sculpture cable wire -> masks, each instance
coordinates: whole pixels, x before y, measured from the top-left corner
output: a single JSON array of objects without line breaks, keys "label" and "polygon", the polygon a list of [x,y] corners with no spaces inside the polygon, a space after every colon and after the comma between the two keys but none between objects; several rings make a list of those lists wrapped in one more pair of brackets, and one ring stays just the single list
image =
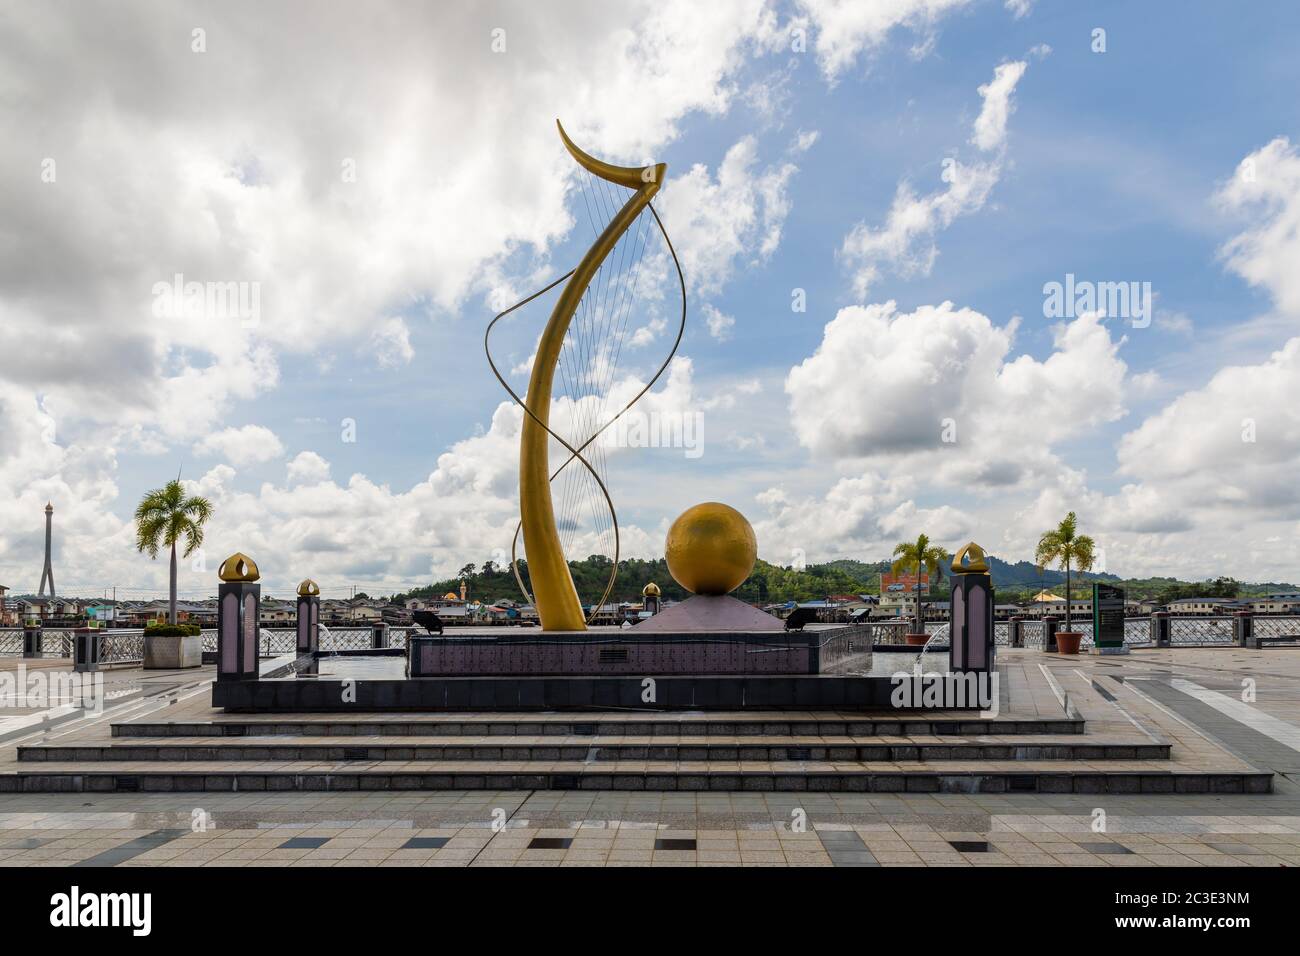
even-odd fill
[{"label": "sculpture cable wire", "polygon": [[[660,216],[650,201],[663,179],[664,165],[635,168],[610,166],[576,148],[560,126],[560,134],[568,150],[593,179],[582,195],[596,239],[578,266],[496,315],[485,329],[484,347],[493,375],[526,415],[521,435],[521,516],[511,544],[511,567],[523,596],[537,607],[544,630],[582,629],[593,621],[613,591],[621,555],[620,523],[608,487],[608,464],[604,446],[592,444],[654,386],[674,358],[685,330],[686,288],[681,265]],[[681,296],[680,318],[672,348],[652,376],[616,413],[605,419],[630,322],[642,262],[651,233],[643,219],[648,209],[674,267]],[[567,281],[539,341],[526,397],[521,398],[499,371],[491,353],[491,334],[498,321]],[[563,551],[575,544],[585,512],[598,536],[612,537],[613,563],[603,592],[584,619]],[[568,441],[550,426],[553,380],[558,370],[574,438]],[[562,465],[547,472],[548,439],[553,439],[568,452]],[[528,557],[532,594],[524,583],[517,560],[521,532]],[[560,517],[557,522],[549,486],[562,475]],[[620,207],[613,185],[635,190]],[[543,488],[530,479],[539,474],[547,475]],[[525,528],[531,522],[535,542]],[[577,461],[582,471],[568,468]]]}]

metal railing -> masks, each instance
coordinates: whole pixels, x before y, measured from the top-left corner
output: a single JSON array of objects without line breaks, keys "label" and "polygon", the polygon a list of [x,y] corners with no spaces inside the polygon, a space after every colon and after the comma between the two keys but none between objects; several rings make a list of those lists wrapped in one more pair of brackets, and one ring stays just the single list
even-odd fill
[{"label": "metal railing", "polygon": [[[41,630],[41,658],[71,658],[73,649],[74,633],[71,629],[53,628]],[[24,649],[24,628],[0,628],[0,656],[11,656],[22,657]]]},{"label": "metal railing", "polygon": [[6,628],[0,630],[0,656],[22,656],[24,647],[24,633],[22,629]]},{"label": "metal railing", "polygon": [[1292,637],[1300,639],[1300,617],[1276,617],[1259,615],[1253,617],[1252,624],[1255,636],[1271,638]]},{"label": "metal railing", "polygon": [[1027,620],[1020,622],[1022,647],[1043,647],[1045,626],[1042,621],[1031,621]]},{"label": "metal railing", "polygon": [[[372,649],[373,628],[369,626],[361,627],[328,627],[321,624],[317,649],[323,652]],[[259,633],[259,656],[270,657],[292,654],[296,652],[296,629],[260,628]],[[386,647],[406,647],[410,632],[418,628],[403,626],[389,626]],[[202,629],[202,648],[205,653],[216,654],[218,647],[217,629]]]},{"label": "metal railing", "polygon": [[98,659],[101,666],[107,666],[143,663],[145,646],[144,631],[140,630],[108,630],[97,633],[96,637],[100,644]]},{"label": "metal railing", "polygon": [[1228,645],[1234,643],[1233,620],[1227,617],[1176,618],[1170,617],[1170,646],[1195,646],[1215,644]]}]

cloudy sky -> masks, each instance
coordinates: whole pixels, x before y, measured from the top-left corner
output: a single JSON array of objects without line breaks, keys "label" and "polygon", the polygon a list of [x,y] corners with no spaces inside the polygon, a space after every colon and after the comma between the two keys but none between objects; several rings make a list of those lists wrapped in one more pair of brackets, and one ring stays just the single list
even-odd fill
[{"label": "cloudy sky", "polygon": [[[952,548],[972,539],[1008,559],[1030,558],[1037,535],[1073,508],[1117,574],[1300,581],[1300,120],[1299,9],[1288,3],[1070,3],[1063,0],[848,0],[464,4],[128,3],[105,6],[43,0],[0,7],[0,582],[19,592],[37,587],[46,500],[56,505],[56,579],[61,593],[140,595],[164,588],[166,567],[134,553],[130,516],[141,494],[178,474],[216,505],[203,561],[182,569],[182,594],[211,594],[218,560],[237,548],[257,558],[272,594],[311,574],[329,593],[406,587],[507,552],[517,516],[518,413],[490,374],[481,345],[491,315],[572,267],[590,239],[575,167],[554,132],[557,116],[585,148],[614,162],[669,164],[656,206],[680,255],[689,287],[686,337],[646,407],[703,421],[699,447],[626,449],[610,457],[610,486],[624,525],[624,553],[657,556],[671,518],[698,500],[723,499],[750,517],[767,560],[877,559],[922,530]],[[1074,283],[1134,283],[1150,290],[1150,308],[1053,307],[1045,288]],[[238,283],[248,308],[236,315],[193,314],[163,291],[180,275],[184,282]],[[622,389],[646,378],[671,347],[672,327],[647,318],[622,366]],[[540,322],[524,316],[503,330],[499,355],[521,391]]]}]

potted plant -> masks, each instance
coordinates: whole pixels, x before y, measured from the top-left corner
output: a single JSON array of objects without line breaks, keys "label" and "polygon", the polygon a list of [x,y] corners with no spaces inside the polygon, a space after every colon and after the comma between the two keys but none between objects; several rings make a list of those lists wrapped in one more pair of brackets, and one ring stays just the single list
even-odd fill
[{"label": "potted plant", "polygon": [[932,576],[938,576],[940,564],[949,556],[944,549],[932,545],[927,535],[921,534],[915,542],[904,542],[897,545],[893,552],[894,560],[890,570],[892,574],[897,575],[915,572],[916,576],[916,612],[912,631],[905,636],[905,642],[910,645],[925,645],[928,640],[924,625],[921,603],[922,582],[921,577],[923,570],[928,570]]},{"label": "potted plant", "polygon": [[1056,633],[1057,652],[1063,654],[1078,654],[1082,637],[1081,633],[1073,630],[1071,613],[1072,595],[1071,568],[1084,572],[1091,570],[1095,559],[1093,538],[1077,534],[1077,521],[1075,513],[1071,510],[1056,528],[1043,534],[1037,546],[1036,563],[1041,570],[1054,563],[1066,573],[1066,629]]},{"label": "potted plant", "polygon": [[[162,488],[147,492],[135,511],[136,541],[138,551],[156,558],[161,547],[166,546],[170,551],[169,600],[167,623],[172,629],[177,628],[177,574],[178,544],[184,539],[183,557],[188,557],[201,547],[204,535],[203,526],[211,516],[212,504],[201,496],[187,496],[179,477]],[[163,632],[155,627],[146,627],[144,667],[179,667],[198,666],[201,662],[201,640],[198,628],[186,625],[194,634]],[[197,656],[192,663],[151,663],[151,660],[171,662],[190,659],[185,652],[186,647],[192,649]],[[150,654],[151,642],[159,644],[157,652]]]},{"label": "potted plant", "polygon": [[183,624],[164,624],[149,625],[144,632],[145,643],[143,665],[144,669],[179,669],[202,666],[202,645],[201,630],[197,625]]}]

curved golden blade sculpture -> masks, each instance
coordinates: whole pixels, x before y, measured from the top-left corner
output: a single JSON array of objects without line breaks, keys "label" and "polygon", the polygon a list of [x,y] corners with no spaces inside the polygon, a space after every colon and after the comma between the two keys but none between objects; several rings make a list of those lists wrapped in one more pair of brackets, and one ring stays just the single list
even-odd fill
[{"label": "curved golden blade sculpture", "polygon": [[[667,166],[663,163],[644,167],[619,167],[598,160],[574,145],[557,119],[557,129],[566,148],[580,166],[602,180],[634,190],[574,269],[494,317],[485,333],[485,351],[494,376],[525,412],[520,441],[520,494],[521,516],[512,545],[512,568],[524,597],[536,605],[543,630],[584,630],[591,619],[585,617],[563,550],[556,524],[550,483],[575,460],[588,471],[599,487],[611,516],[615,554],[603,596],[592,605],[592,618],[607,601],[616,580],[619,557],[619,535],[617,515],[607,488],[583,452],[655,384],[671,362],[684,333],[686,310],[684,275],[672,244],[651,200],[659,189]],[[635,396],[576,447],[552,430],[549,423],[556,366],[574,313],[598,270],[624,234],[648,207],[675,266],[682,296],[681,318],[673,347],[656,372]],[[568,280],[539,339],[525,400],[510,387],[491,358],[490,339],[492,329],[502,318],[556,287]],[[522,531],[533,593],[524,585],[517,563],[517,545]],[[567,459],[552,473],[549,464],[549,438],[554,438],[568,453]]]}]

